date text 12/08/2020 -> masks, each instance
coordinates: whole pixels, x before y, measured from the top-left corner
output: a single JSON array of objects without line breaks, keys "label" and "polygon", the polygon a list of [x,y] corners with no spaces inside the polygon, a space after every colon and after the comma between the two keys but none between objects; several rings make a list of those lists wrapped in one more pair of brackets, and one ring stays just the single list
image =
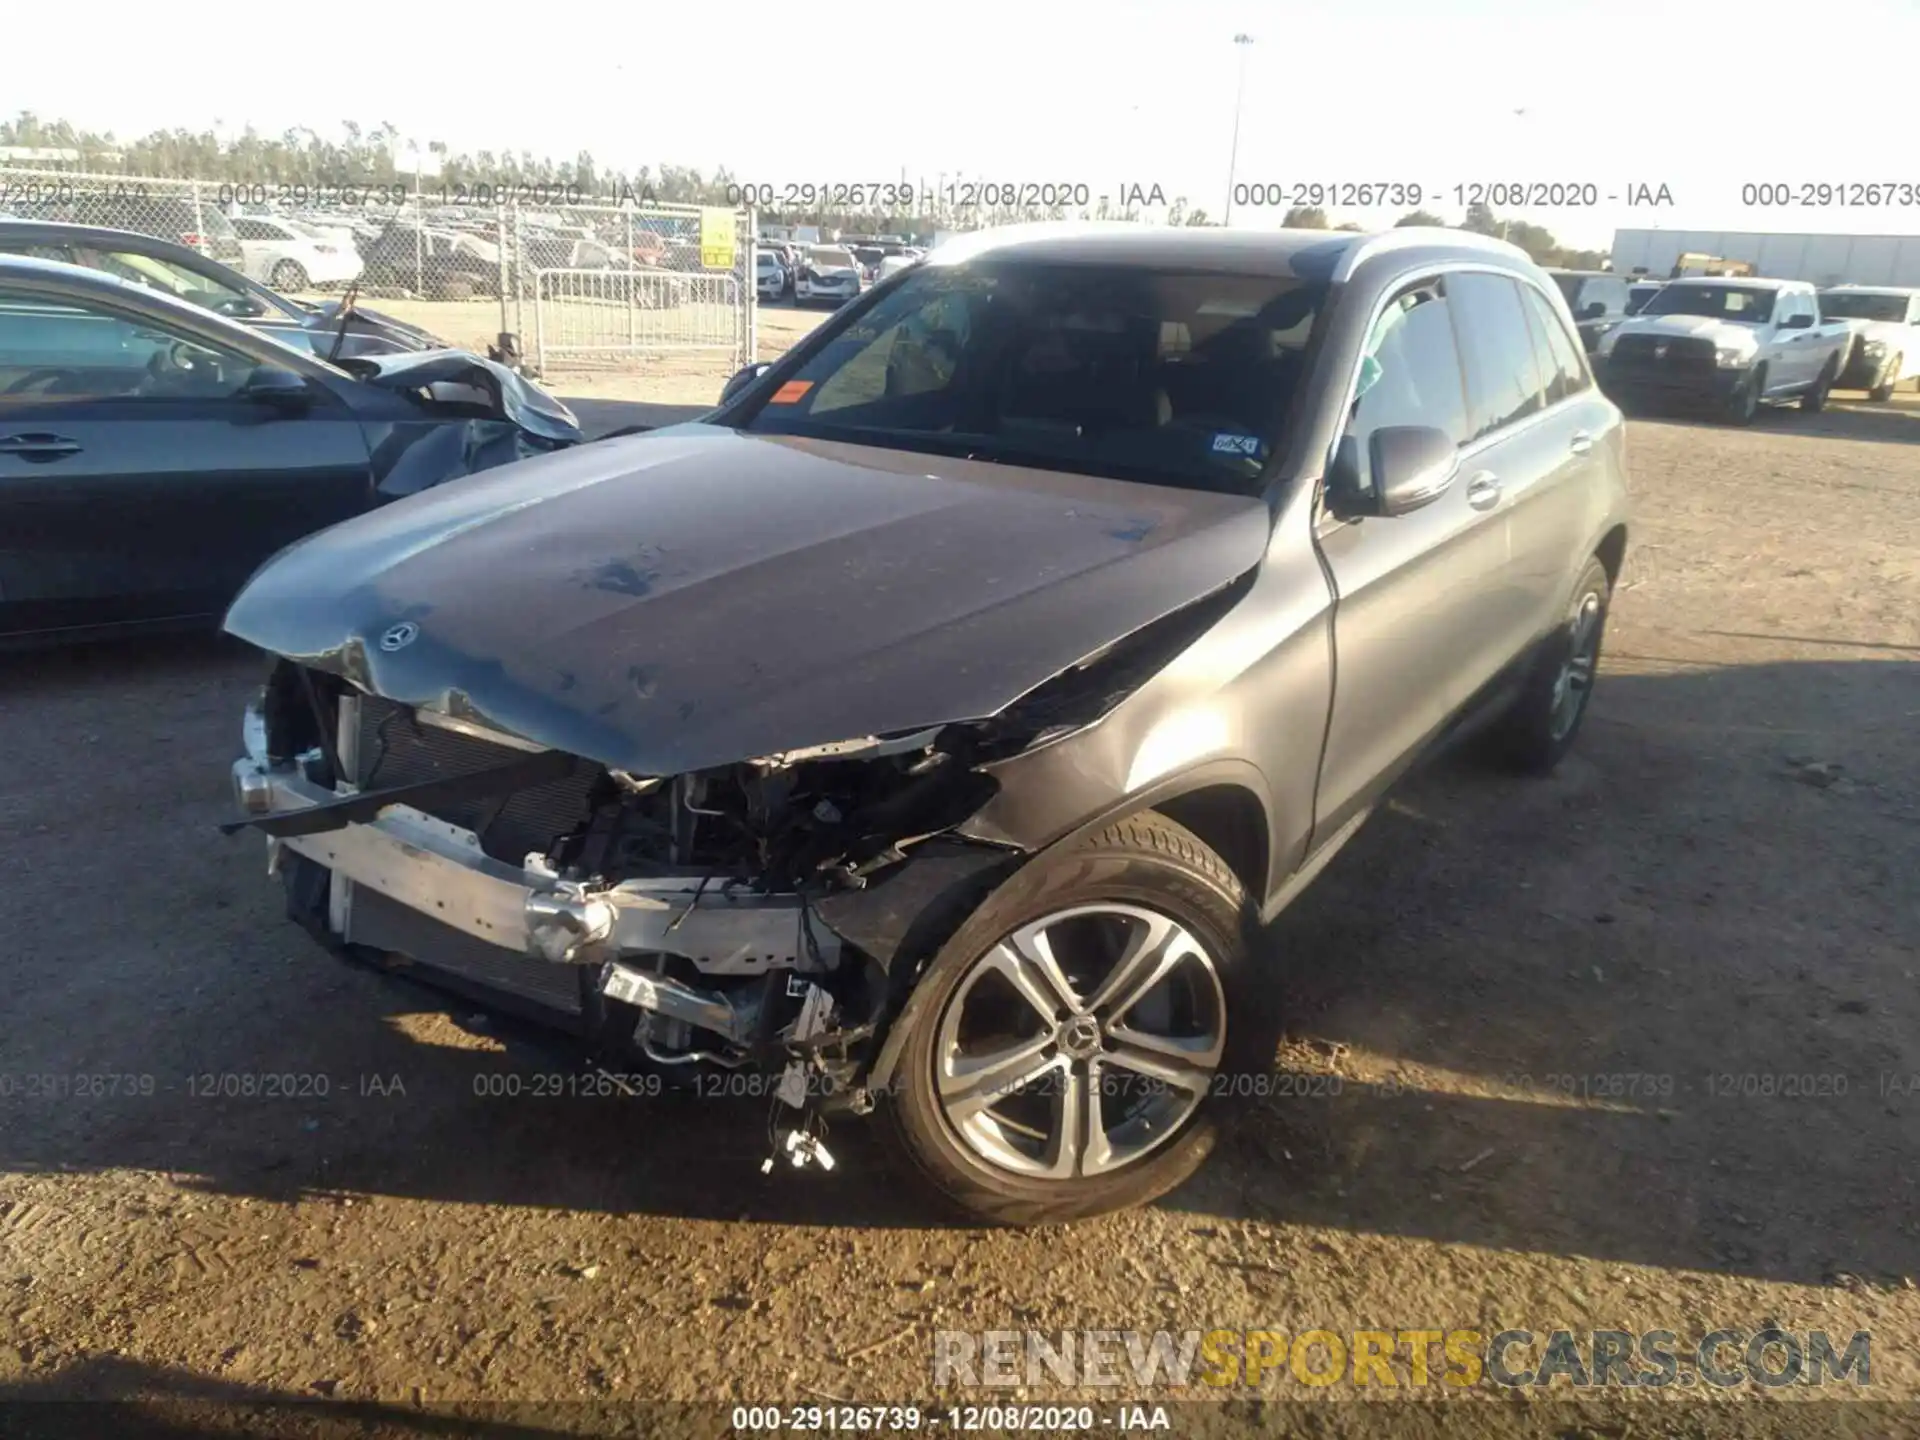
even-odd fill
[{"label": "date text 12/08/2020", "polygon": [[1632,207],[1668,207],[1675,203],[1671,186],[1664,182],[1640,181],[1605,183],[1589,180],[1522,180],[1468,181],[1442,185],[1396,180],[1318,180],[1292,181],[1256,180],[1236,183],[1231,190],[1234,205],[1254,208],[1395,207],[1437,204],[1540,209],[1580,209],[1615,203]]}]

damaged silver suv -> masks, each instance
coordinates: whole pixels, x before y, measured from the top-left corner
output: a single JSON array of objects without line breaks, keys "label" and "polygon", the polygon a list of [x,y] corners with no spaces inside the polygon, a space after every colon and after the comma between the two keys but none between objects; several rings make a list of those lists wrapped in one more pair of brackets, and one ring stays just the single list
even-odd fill
[{"label": "damaged silver suv", "polygon": [[245,826],[264,832],[294,916],[332,946],[393,957],[577,1029],[596,1055],[677,1075],[757,1073],[790,1118],[782,1164],[821,1160],[819,1113],[881,1110],[916,1167],[973,1214],[1017,1224],[1074,1218],[1150,1200],[1196,1168],[1235,1076],[1270,1065],[1276,965],[1255,937],[1353,833],[1409,764],[1470,723],[1515,767],[1544,772],[1572,745],[1591,695],[1609,598],[1626,550],[1621,416],[1596,389],[1559,290],[1515,247],[1459,232],[1405,228],[1382,235],[1045,226],[964,237],[863,295],[777,364],[741,374],[705,420],[538,457],[428,491],[303,540],[260,571],[228,613],[226,629],[277,657],[232,775]]}]

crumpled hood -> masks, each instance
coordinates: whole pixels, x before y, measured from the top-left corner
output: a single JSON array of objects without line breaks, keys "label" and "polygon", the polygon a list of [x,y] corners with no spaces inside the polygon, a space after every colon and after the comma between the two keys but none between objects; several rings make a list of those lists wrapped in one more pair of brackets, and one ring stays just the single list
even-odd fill
[{"label": "crumpled hood", "polygon": [[396,390],[410,390],[441,383],[481,386],[492,396],[499,416],[546,440],[568,444],[579,443],[584,437],[574,414],[566,405],[507,366],[463,350],[441,349],[431,351],[360,356],[342,360],[341,365],[365,383]]},{"label": "crumpled hood", "polygon": [[391,699],[468,716],[555,748],[643,775],[674,775],[786,750],[988,716],[1112,641],[1230,582],[1259,562],[1271,533],[1264,500],[790,438],[761,437],[698,424],[561,451],[412,496],[303,540],[261,570],[230,608],[225,629],[256,646],[341,674]]}]

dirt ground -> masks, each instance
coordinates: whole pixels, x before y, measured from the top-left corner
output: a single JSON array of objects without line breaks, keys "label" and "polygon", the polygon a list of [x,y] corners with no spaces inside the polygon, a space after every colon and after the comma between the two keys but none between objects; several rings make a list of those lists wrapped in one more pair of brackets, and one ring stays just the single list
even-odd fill
[{"label": "dirt ground", "polygon": [[[1285,1067],[1346,1078],[1252,1110],[1194,1182],[1153,1208],[1060,1231],[998,1232],[948,1224],[891,1177],[860,1121],[835,1126],[836,1172],[762,1176],[766,1110],[752,1101],[484,1097],[486,1078],[566,1070],[565,1047],[405,980],[328,960],[285,920],[256,839],[220,837],[241,709],[261,667],[222,643],[116,646],[0,666],[0,912],[6,982],[0,1054],[0,1399],[171,1397],[108,1433],[312,1433],[345,1414],[354,1434],[453,1434],[445,1405],[529,1401],[531,1410],[484,1412],[499,1433],[722,1431],[725,1411],[667,1409],[664,1402],[940,1401],[929,1367],[936,1329],[1532,1328],[1870,1330],[1872,1384],[1861,1392],[1664,1391],[1576,1409],[1566,1393],[1425,1394],[1306,1388],[1282,1376],[1221,1406],[1171,1411],[1173,1433],[1424,1434],[1895,1436],[1920,1433],[1920,745],[1920,402],[1765,416],[1753,430],[1636,420],[1629,439],[1638,524],[1593,711],[1577,752],[1550,782],[1507,780],[1453,758],[1412,782],[1265,939],[1289,1020]],[[308,1093],[288,1098],[203,1097],[204,1076],[291,1075]],[[0,1408],[0,1434],[73,1435],[88,1412]],[[361,1408],[319,1415],[243,1408],[323,1395]]]}]

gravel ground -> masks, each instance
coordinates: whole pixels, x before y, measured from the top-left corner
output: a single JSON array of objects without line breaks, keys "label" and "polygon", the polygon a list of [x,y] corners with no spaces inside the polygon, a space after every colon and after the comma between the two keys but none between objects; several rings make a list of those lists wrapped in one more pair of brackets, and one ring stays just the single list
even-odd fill
[{"label": "gravel ground", "polygon": [[[7,983],[0,1055],[0,1399],[163,1397],[100,1433],[316,1433],[346,1413],[356,1434],[452,1434],[449,1404],[527,1402],[533,1410],[486,1412],[499,1433],[718,1429],[725,1413],[658,1408],[669,1401],[942,1401],[929,1369],[936,1329],[1588,1328],[1871,1330],[1873,1406],[1750,1387],[1647,1417],[1645,1393],[1604,1412],[1479,1390],[1446,1406],[1358,1404],[1425,1393],[1306,1388],[1283,1375],[1225,1405],[1171,1412],[1175,1434],[1263,1425],[1324,1436],[1446,1433],[1892,1435],[1920,1432],[1920,1186],[1920,898],[1920,404],[1766,416],[1754,430],[1634,421],[1629,442],[1639,522],[1594,709],[1577,753],[1550,782],[1503,780],[1451,759],[1409,784],[1267,938],[1290,1018],[1280,1072],[1295,1093],[1254,1106],[1196,1181],[1154,1208],[1061,1231],[999,1232],[949,1225],[891,1179],[859,1121],[835,1129],[836,1172],[761,1176],[766,1113],[756,1102],[482,1097],[476,1080],[566,1071],[565,1047],[406,980],[328,960],[284,920],[257,841],[218,836],[240,712],[260,665],[221,642],[127,645],[6,661],[0,668],[0,919]],[[295,1076],[293,1097],[202,1097],[197,1076]],[[0,1434],[74,1434],[91,1411],[0,1410]],[[319,1396],[361,1403],[350,1413],[234,1409]],[[1044,1401],[1116,1394],[1042,1388]]]}]

